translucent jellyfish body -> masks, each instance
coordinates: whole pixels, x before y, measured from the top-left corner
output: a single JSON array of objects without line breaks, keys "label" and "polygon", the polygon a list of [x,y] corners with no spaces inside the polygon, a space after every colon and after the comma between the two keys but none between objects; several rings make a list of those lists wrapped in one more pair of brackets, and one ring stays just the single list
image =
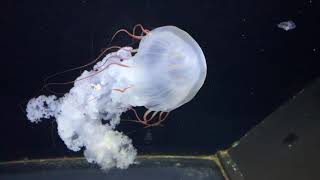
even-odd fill
[{"label": "translucent jellyfish body", "polygon": [[203,53],[197,42],[186,32],[174,26],[164,26],[150,31],[141,41],[139,45],[138,53],[132,57],[132,68],[129,68],[127,73],[129,82],[134,86],[126,91],[127,95],[125,98],[129,100],[131,105],[136,106],[144,106],[153,111],[163,111],[167,112],[177,108],[191,100],[199,90],[203,84],[205,79],[207,70],[205,58]]},{"label": "translucent jellyfish body", "polygon": [[[55,118],[58,126],[59,135],[69,149],[76,151],[83,149],[86,159],[90,162],[99,164],[105,170],[113,167],[126,168],[134,162],[137,153],[130,138],[115,129],[121,121],[121,114],[131,109],[137,106],[143,106],[148,109],[142,121],[137,114],[136,122],[141,123],[147,127],[159,125],[166,117],[162,117],[163,113],[171,111],[190,101],[196,94],[204,83],[207,71],[205,58],[201,49],[195,40],[188,34],[179,28],[171,26],[164,26],[147,32],[145,36],[141,36],[139,47],[136,51],[131,47],[124,47],[115,52],[109,53],[89,71],[85,71],[73,82],[74,86],[63,96],[59,98],[55,96],[40,96],[29,101],[26,111],[28,119],[32,122],[39,122],[43,119]],[[161,110],[158,120],[152,119]],[[150,118],[146,117],[150,111],[154,111]]]}]

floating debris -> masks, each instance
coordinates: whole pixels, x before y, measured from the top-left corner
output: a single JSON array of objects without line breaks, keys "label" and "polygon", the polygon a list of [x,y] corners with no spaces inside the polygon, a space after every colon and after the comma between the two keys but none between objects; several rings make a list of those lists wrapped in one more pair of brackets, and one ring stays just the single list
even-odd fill
[{"label": "floating debris", "polygon": [[294,22],[290,20],[289,21],[285,21],[280,23],[277,25],[279,29],[280,28],[284,30],[287,31],[297,28],[296,27],[296,26]]}]

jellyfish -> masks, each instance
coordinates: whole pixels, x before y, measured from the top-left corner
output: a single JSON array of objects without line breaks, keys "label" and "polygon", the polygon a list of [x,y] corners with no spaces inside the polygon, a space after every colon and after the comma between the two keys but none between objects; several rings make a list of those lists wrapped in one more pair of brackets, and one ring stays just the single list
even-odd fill
[{"label": "jellyfish", "polygon": [[[37,123],[44,119],[55,119],[57,123],[58,133],[68,148],[74,151],[84,150],[84,155],[88,162],[97,164],[103,169],[109,169],[114,167],[124,169],[135,162],[137,153],[130,138],[120,131],[116,130],[116,126],[121,122],[121,114],[132,109],[137,118],[131,122],[139,123],[146,127],[157,126],[164,122],[169,113],[193,99],[204,83],[207,71],[206,61],[202,50],[196,41],[186,32],[174,26],[162,26],[149,31],[142,26],[137,24],[132,33],[123,29],[116,33],[124,32],[131,37],[140,41],[137,49],[128,46],[122,47],[111,47],[105,50],[117,49],[107,54],[93,66],[92,70],[86,70],[74,81],[62,83],[50,83],[54,84],[63,84],[72,83],[73,87],[67,93],[60,97],[53,95],[46,96],[42,95],[31,99],[28,103],[26,108],[28,120]],[[140,105],[147,109],[142,118],[134,109]],[[142,34],[137,36],[135,32],[136,27],[141,27]]]}]

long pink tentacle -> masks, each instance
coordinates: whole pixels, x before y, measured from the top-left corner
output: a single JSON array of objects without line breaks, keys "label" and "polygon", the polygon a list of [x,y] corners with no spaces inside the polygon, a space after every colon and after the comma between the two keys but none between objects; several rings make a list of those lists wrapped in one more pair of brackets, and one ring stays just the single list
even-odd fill
[{"label": "long pink tentacle", "polygon": [[121,47],[119,46],[112,46],[110,47],[105,49],[92,61],[88,63],[81,66],[80,66],[73,68],[62,71],[51,75],[45,78],[45,82],[54,77],[61,74],[76,70],[84,68],[89,66],[95,63],[108,51],[112,49],[121,49]]},{"label": "long pink tentacle", "polygon": [[75,80],[66,82],[58,83],[48,83],[45,85],[43,86],[46,87],[52,85],[63,85],[75,83],[75,82],[87,79],[96,75],[100,73],[110,66],[112,65],[116,65],[124,67],[129,67],[129,66],[122,64],[114,62],[107,65],[107,66],[100,70],[99,70],[92,74],[82,78]]},{"label": "long pink tentacle", "polygon": [[[141,24],[136,24],[133,29],[133,31],[131,34],[128,30],[124,29],[121,29],[115,32],[113,36],[110,41],[110,44],[114,39],[120,32],[124,32],[128,35],[134,39],[140,40],[145,36],[142,34],[148,34],[150,31],[149,30],[144,28]],[[142,32],[140,36],[138,36],[134,33],[137,33],[135,32],[138,27],[140,28]]]},{"label": "long pink tentacle", "polygon": [[135,117],[136,115],[137,120],[125,120],[128,121],[143,124],[145,129],[146,128],[157,126],[161,126],[161,124],[164,120],[165,121],[169,114],[169,112],[160,112],[160,114],[158,116],[158,120],[155,122],[151,122],[157,114],[160,111],[154,111],[149,119],[148,116],[152,111],[151,110],[147,110],[144,114],[143,119],[141,119],[136,111],[132,108],[129,108],[134,111]]},{"label": "long pink tentacle", "polygon": [[154,111],[151,116],[152,117],[148,118],[148,114],[152,112],[149,110],[144,114],[144,119],[143,117],[144,121],[144,122],[148,123],[149,122],[157,115],[158,111]]}]

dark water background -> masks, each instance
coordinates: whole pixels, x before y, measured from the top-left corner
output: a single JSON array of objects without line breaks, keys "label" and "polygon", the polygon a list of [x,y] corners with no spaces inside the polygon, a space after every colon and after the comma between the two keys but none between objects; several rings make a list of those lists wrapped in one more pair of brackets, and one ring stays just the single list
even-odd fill
[{"label": "dark water background", "polygon": [[[174,25],[188,32],[201,46],[206,57],[208,69],[206,82],[195,98],[187,104],[171,113],[164,126],[147,129],[128,123],[121,124],[119,128],[128,134],[139,151],[144,153],[157,152],[212,153],[219,149],[226,148],[314,79],[320,75],[319,14],[320,10],[318,2],[307,0],[262,0],[258,1],[238,0],[206,0],[184,1],[162,0],[157,1],[145,0],[134,1],[114,0],[36,0],[32,1],[22,0],[4,0],[1,4],[1,20],[3,25],[1,29],[1,77],[0,160],[81,155],[68,150],[58,136],[56,130],[56,125],[52,120],[36,124],[29,123],[20,107],[20,103],[32,96],[42,87],[44,77],[60,71],[87,63],[96,57],[102,48],[106,48],[114,32],[121,28],[132,29],[134,25],[140,23],[149,29],[167,25]],[[298,28],[287,32],[277,28],[277,23],[292,19]],[[60,82],[74,79],[81,72],[77,71],[56,77],[54,81]],[[131,42],[129,38],[123,34],[114,41],[114,45],[125,45]],[[66,92],[71,86],[53,88]],[[130,119],[130,113],[125,116]]]}]

